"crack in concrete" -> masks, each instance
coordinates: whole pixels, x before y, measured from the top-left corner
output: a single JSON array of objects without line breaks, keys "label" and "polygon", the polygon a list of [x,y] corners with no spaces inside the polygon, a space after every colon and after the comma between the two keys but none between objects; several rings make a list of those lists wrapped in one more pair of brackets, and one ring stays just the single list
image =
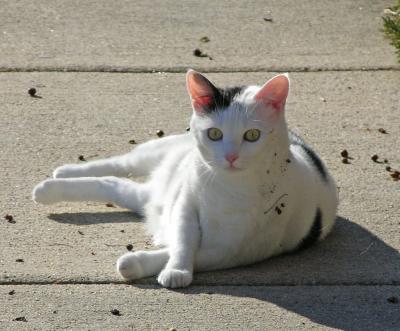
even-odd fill
[{"label": "crack in concrete", "polygon": [[[303,287],[308,286],[312,287],[321,286],[390,286],[400,286],[400,280],[396,281],[386,282],[376,282],[372,281],[360,282],[322,282],[286,283],[262,283],[254,282],[250,284],[248,283],[220,283],[212,284],[195,282],[189,286],[192,287],[219,287],[217,286],[248,287]],[[71,280],[59,281],[55,280],[53,281],[10,281],[8,282],[0,281],[0,286],[9,286],[32,285],[127,285],[149,287],[162,287],[154,281],[149,280],[147,281],[127,282],[123,281],[77,281]]]},{"label": "crack in concrete", "polygon": [[[79,66],[67,66],[63,67],[51,66],[13,67],[0,67],[0,73],[15,73],[42,72],[65,72],[88,73],[158,73],[185,73],[191,66],[163,67],[138,67],[116,66],[96,66],[90,67],[77,65]],[[192,66],[193,69],[206,73],[224,73],[279,72],[299,72],[303,73],[310,72],[356,72],[395,71],[400,71],[400,65],[388,65],[390,66],[366,67],[362,66],[356,67],[321,67],[303,66],[293,67],[289,66],[277,67],[242,67],[238,68],[218,67],[206,67]]]}]

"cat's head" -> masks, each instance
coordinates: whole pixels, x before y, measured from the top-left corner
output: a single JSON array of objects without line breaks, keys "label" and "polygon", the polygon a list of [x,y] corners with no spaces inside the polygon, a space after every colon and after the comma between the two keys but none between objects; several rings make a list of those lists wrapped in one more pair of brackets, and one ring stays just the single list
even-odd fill
[{"label": "cat's head", "polygon": [[205,161],[211,166],[232,172],[252,168],[270,153],[275,153],[275,149],[279,147],[279,136],[288,136],[284,116],[284,108],[289,89],[289,81],[288,76],[283,74],[274,77],[261,87],[255,86],[238,87],[222,89],[215,86],[203,75],[193,70],[189,70],[187,74],[187,88],[192,102],[193,112],[191,123],[191,129],[196,139],[198,147]]}]

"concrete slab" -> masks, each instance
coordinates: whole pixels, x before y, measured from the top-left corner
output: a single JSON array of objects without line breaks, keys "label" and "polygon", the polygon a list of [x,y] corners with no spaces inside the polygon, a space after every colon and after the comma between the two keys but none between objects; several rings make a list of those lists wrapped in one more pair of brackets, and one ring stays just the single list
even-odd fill
[{"label": "concrete slab", "polygon": [[[79,154],[91,159],[126,152],[133,147],[127,141],[134,139],[140,142],[153,138],[157,129],[162,129],[168,134],[185,131],[191,111],[185,89],[183,74],[28,73],[1,73],[0,78],[1,120],[0,124],[1,176],[0,213],[13,215],[16,223],[12,224],[3,219],[0,223],[0,283],[105,282],[120,282],[114,268],[116,258],[126,251],[125,245],[131,242],[135,249],[150,247],[148,239],[143,232],[143,225],[131,213],[97,204],[64,204],[46,207],[34,205],[30,200],[31,190],[35,184],[49,176],[56,166],[69,162],[78,162]],[[376,72],[291,73],[292,87],[287,114],[291,127],[306,138],[325,159],[335,178],[340,189],[341,202],[337,226],[327,240],[300,254],[281,257],[246,268],[196,275],[195,284],[285,285],[304,284],[400,284],[400,233],[399,182],[394,182],[384,168],[388,165],[396,169],[400,169],[398,123],[398,89],[400,78],[397,72],[382,71]],[[210,74],[210,78],[219,84],[231,84],[262,83],[271,77],[271,73],[239,73],[235,74]],[[353,158],[350,164],[342,164],[340,154],[345,148]],[[387,164],[374,163],[371,159],[372,153],[388,160]],[[26,92],[32,86],[36,87],[41,98],[32,98]],[[379,133],[378,128],[387,130],[387,134]]]},{"label": "concrete slab", "polygon": [[[184,290],[172,291],[155,287],[114,285],[58,285],[40,286],[1,286],[0,304],[3,308],[0,313],[0,323],[5,330],[58,330],[62,329],[75,330],[311,330],[398,330],[400,326],[400,303],[389,303],[391,297],[400,298],[400,287],[389,286],[345,287],[328,286],[296,287],[193,287]],[[17,317],[25,317],[27,322],[15,321]],[[111,314],[112,309],[118,309],[120,316]],[[16,292],[12,295],[7,294],[12,290]]]},{"label": "concrete slab", "polygon": [[[272,0],[267,2],[260,0],[245,3],[239,0],[211,2],[202,0],[188,2],[157,0],[150,4],[124,0],[115,0],[111,6],[108,0],[75,1],[49,0],[37,2],[23,1],[2,1],[0,16],[0,70],[26,70],[123,71],[185,71],[187,67],[195,67],[202,70],[215,71],[300,70],[367,68],[399,68],[395,55],[395,50],[384,37],[381,31],[383,10],[391,3],[386,1],[345,0],[335,1],[308,1]],[[212,57],[194,57],[193,52],[197,47]],[[206,43],[199,41],[204,35],[211,40]]]}]

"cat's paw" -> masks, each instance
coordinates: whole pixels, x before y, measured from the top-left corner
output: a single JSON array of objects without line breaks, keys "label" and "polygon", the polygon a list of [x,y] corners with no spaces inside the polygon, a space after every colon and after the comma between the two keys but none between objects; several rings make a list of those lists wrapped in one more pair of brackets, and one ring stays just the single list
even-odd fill
[{"label": "cat's paw", "polygon": [[53,173],[53,178],[66,178],[81,177],[79,173],[80,171],[81,165],[71,164],[66,164],[55,169]]},{"label": "cat's paw", "polygon": [[164,287],[173,288],[178,288],[185,287],[191,284],[193,277],[193,273],[187,270],[172,269],[168,268],[163,270],[162,270],[157,279],[159,283],[160,284]]},{"label": "cat's paw", "polygon": [[136,253],[129,252],[121,256],[117,261],[117,270],[121,275],[124,279],[131,280],[139,279],[143,277],[143,269],[142,269],[140,261],[136,254]]},{"label": "cat's paw", "polygon": [[49,179],[42,182],[35,186],[32,193],[32,200],[37,203],[46,204],[50,204],[55,203],[59,201],[59,197],[57,184],[54,180],[50,179]]}]

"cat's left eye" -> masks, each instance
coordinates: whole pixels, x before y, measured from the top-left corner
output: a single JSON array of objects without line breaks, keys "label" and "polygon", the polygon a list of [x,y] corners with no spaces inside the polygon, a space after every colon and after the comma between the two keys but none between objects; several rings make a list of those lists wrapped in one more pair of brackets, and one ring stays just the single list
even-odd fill
[{"label": "cat's left eye", "polygon": [[253,142],[257,141],[260,137],[260,130],[256,129],[250,129],[244,133],[244,140],[251,142]]}]

